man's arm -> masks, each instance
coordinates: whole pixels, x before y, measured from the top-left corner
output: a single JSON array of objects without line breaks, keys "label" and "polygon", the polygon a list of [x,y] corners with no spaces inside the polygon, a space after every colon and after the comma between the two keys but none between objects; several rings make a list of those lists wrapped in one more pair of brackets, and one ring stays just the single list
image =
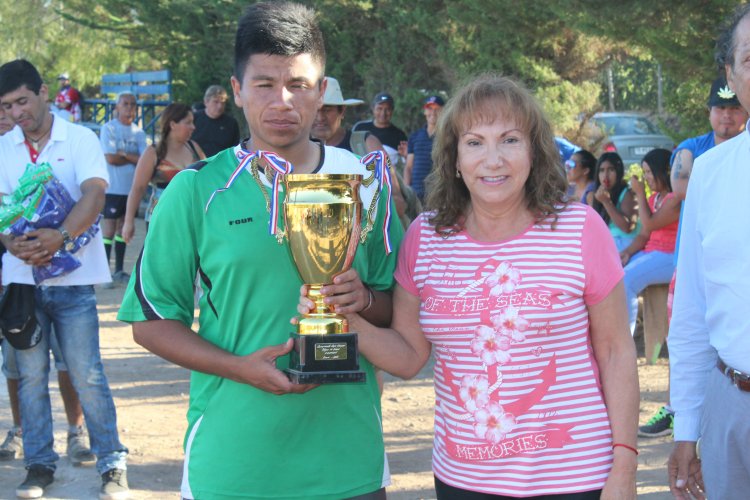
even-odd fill
[{"label": "man's arm", "polygon": [[140,157],[138,154],[132,153],[119,152],[112,154],[105,154],[105,158],[109,164],[114,166],[133,165],[137,164]]},{"label": "man's arm", "polygon": [[692,172],[693,162],[693,153],[688,149],[682,149],[675,153],[675,157],[672,165],[670,174],[672,189],[677,199],[681,201],[685,199],[687,192],[689,179]]},{"label": "man's arm", "polygon": [[[64,240],[62,233],[58,229],[46,228],[38,229],[17,237],[3,235],[0,240],[13,255],[30,265],[40,266],[48,264],[55,253],[62,247]],[[107,184],[105,180],[100,178],[89,178],[81,184],[82,197],[76,203],[61,226],[74,238],[86,231],[96,220],[104,205],[105,195]]]},{"label": "man's arm", "polygon": [[114,166],[120,166],[132,164],[134,165],[137,163],[140,156],[138,153],[128,153],[124,151],[119,151],[117,148],[116,134],[110,122],[104,126],[103,126],[100,133],[100,144],[104,153],[107,163]]},{"label": "man's arm", "polygon": [[670,402],[675,411],[674,439],[675,445],[668,464],[670,488],[675,498],[703,498],[698,489],[703,487],[700,464],[696,454],[696,443],[700,433],[700,419],[710,370],[714,369],[717,355],[711,344],[706,323],[706,303],[702,246],[698,229],[698,216],[705,207],[702,202],[703,188],[698,170],[696,181],[690,184],[683,217],[673,313],[669,331],[670,367]]},{"label": "man's arm", "polygon": [[153,320],[133,323],[133,332],[134,340],[148,350],[169,361],[194,371],[211,374],[253,386],[264,391],[279,395],[290,393],[302,393],[316,387],[312,385],[292,384],[282,371],[278,370],[275,363],[276,358],[288,354],[294,346],[291,339],[283,344],[263,348],[249,355],[239,356],[223,350],[207,341],[178,321],[172,320]]}]

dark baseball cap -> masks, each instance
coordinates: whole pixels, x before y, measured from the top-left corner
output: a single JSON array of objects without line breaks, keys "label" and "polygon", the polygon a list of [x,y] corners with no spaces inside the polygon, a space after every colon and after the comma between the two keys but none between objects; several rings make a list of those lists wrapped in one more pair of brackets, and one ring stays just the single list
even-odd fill
[{"label": "dark baseball cap", "polygon": [[384,92],[382,92],[377,94],[374,98],[372,102],[373,107],[374,106],[380,103],[383,103],[388,102],[393,106],[395,106],[394,98],[388,93]]},{"label": "dark baseball cap", "polygon": [[727,83],[726,78],[722,76],[718,78],[713,82],[707,103],[709,107],[718,106],[741,106],[736,95],[730,88]]},{"label": "dark baseball cap", "polygon": [[445,101],[444,100],[441,96],[437,95],[428,96],[424,103],[423,108],[424,108],[431,106],[441,106],[441,107],[445,105]]}]

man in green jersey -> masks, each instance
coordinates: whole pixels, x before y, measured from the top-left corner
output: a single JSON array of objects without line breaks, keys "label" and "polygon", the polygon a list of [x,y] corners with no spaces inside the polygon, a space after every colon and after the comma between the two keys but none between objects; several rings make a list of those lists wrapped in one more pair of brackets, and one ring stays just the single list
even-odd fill
[{"label": "man in green jersey", "polygon": [[[384,451],[379,394],[371,363],[360,356],[360,367],[368,373],[366,384],[332,384],[317,387],[291,384],[281,370],[288,364],[290,319],[295,313],[302,283],[285,246],[270,235],[267,198],[273,202],[273,188],[263,173],[242,166],[238,158],[257,151],[272,151],[292,164],[296,173],[359,173],[367,178],[373,176],[351,153],[310,140],[310,132],[324,94],[325,53],[323,39],[313,11],[296,3],[255,3],[240,20],[236,37],[234,74],[231,80],[235,103],[243,109],[252,138],[178,174],[160,199],[118,317],[132,323],[136,341],[159,356],[192,370],[181,497],[192,499],[256,498],[273,499],[381,499],[390,480]],[[359,313],[370,321],[383,325],[390,323],[392,277],[403,230],[396,221],[382,231],[389,206],[381,196],[376,207],[375,228],[357,250],[352,269],[338,276],[328,291],[328,300],[343,314]],[[202,291],[198,332],[192,331],[196,274]],[[379,182],[360,188],[364,208],[369,209]],[[395,251],[384,251],[387,236]]]}]

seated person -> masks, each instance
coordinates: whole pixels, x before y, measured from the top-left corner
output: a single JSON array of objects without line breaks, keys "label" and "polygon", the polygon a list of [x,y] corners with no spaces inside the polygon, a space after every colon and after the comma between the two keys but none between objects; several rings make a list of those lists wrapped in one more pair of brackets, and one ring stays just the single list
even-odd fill
[{"label": "seated person", "polygon": [[607,224],[614,239],[618,251],[623,251],[631,244],[640,230],[640,223],[637,216],[638,212],[634,194],[624,179],[624,164],[618,153],[610,152],[602,154],[596,166],[596,173],[595,190],[591,194],[593,201],[590,205],[598,212]]},{"label": "seated person", "polygon": [[654,149],[643,157],[642,165],[644,178],[653,194],[646,200],[644,184],[636,177],[631,178],[631,187],[636,197],[642,230],[630,245],[620,253],[625,272],[624,282],[628,304],[631,335],[634,334],[638,305],[638,296],[646,287],[656,284],[669,284],[674,270],[673,255],[679,218],[680,202],[672,192],[669,174],[669,161],[671,153],[664,149]]},{"label": "seated person", "polygon": [[566,177],[569,184],[567,195],[568,199],[586,204],[591,205],[591,201],[589,194],[594,192],[595,184],[594,180],[596,164],[596,158],[588,150],[579,150],[573,154],[564,164],[566,173]]}]

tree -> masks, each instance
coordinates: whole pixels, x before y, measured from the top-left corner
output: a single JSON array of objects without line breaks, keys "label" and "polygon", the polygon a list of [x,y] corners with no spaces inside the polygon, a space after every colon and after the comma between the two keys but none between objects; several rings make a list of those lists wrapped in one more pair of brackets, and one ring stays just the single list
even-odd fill
[{"label": "tree", "polygon": [[21,2],[0,2],[0,36],[4,41],[0,48],[0,60],[8,61],[20,58],[26,58],[36,66],[53,93],[57,75],[63,72],[69,72],[75,85],[88,94],[98,85],[103,73],[124,71],[130,65],[148,65],[151,59],[144,54],[125,49],[105,32],[89,29],[66,18],[64,14],[67,8],[63,1],[28,0]]},{"label": "tree", "polygon": [[119,45],[129,50],[148,55],[153,67],[171,69],[173,77],[173,93],[176,100],[187,102],[201,100],[205,88],[212,84],[219,84],[228,87],[232,64],[231,53],[227,48],[232,46],[236,13],[241,11],[240,2],[232,0],[217,0],[210,2],[200,2],[192,0],[173,0],[163,1],[141,0],[65,0],[66,9],[60,14],[92,31],[105,33]]},{"label": "tree", "polygon": [[[421,105],[426,93],[449,92],[467,76],[488,70],[521,79],[542,101],[558,134],[585,141],[581,119],[604,107],[606,98],[604,71],[609,65],[614,71],[617,107],[621,109],[655,110],[656,83],[654,68],[659,63],[663,70],[666,114],[680,118],[668,122],[675,138],[697,133],[705,128],[705,91],[716,73],[712,58],[718,20],[726,16],[741,0],[692,0],[679,4],[638,0],[615,3],[592,0],[527,1],[489,0],[301,0],[317,9],[326,38],[328,57],[327,73],[339,79],[346,94],[369,100],[376,93],[386,89],[397,99],[395,122],[410,131],[422,125]],[[236,21],[247,3],[236,0],[203,1],[195,0],[58,0],[58,12],[67,20],[76,20],[82,33],[105,33],[110,46],[147,57],[152,66],[172,69],[176,99],[190,102],[199,100],[208,84],[226,84],[232,69],[231,55]],[[27,0],[43,10],[49,10],[48,0]],[[360,119],[369,114],[364,105],[352,112]]]}]

